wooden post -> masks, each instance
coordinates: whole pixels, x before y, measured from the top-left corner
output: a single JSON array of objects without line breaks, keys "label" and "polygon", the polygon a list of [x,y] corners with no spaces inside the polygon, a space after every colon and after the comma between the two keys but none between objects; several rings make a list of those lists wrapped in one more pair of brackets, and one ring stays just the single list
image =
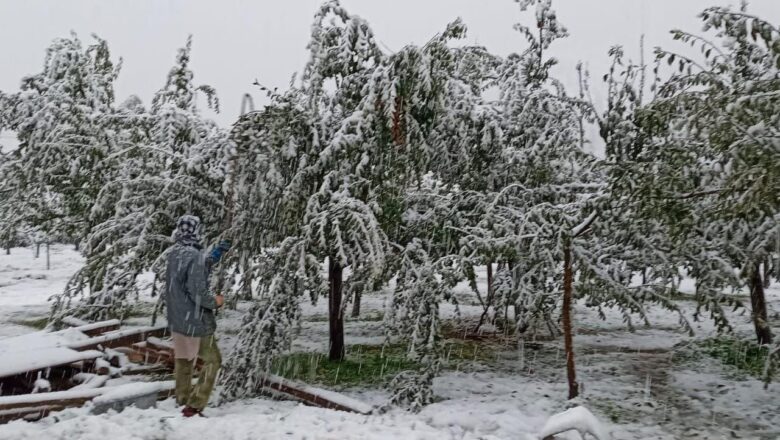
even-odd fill
[{"label": "wooden post", "polygon": [[342,283],[343,269],[334,257],[329,259],[329,327],[330,331],[329,335],[330,343],[329,359],[332,361],[340,361],[344,359],[345,352],[344,341],[344,326],[342,304]]},{"label": "wooden post", "polygon": [[573,288],[573,275],[570,242],[567,240],[564,244],[564,251],[563,307],[562,316],[564,335],[564,339],[566,358],[566,366],[568,385],[569,390],[568,397],[570,399],[576,398],[579,394],[579,387],[576,378],[573,343],[573,333],[571,315]]}]

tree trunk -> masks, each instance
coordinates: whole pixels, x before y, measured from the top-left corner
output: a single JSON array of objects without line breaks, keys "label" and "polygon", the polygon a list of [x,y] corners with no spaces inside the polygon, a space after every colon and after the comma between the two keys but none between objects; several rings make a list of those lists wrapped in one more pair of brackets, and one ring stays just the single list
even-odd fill
[{"label": "tree trunk", "polygon": [[39,242],[37,243],[36,244],[35,253],[35,257],[36,259],[39,258],[40,254],[40,249],[41,243]]},{"label": "tree trunk", "polygon": [[51,267],[50,262],[50,245],[48,241],[46,243],[46,270],[50,270]]},{"label": "tree trunk", "polygon": [[359,291],[355,294],[351,315],[353,318],[357,318],[360,316],[361,304],[361,299],[362,295]]},{"label": "tree trunk", "polygon": [[579,387],[576,378],[573,343],[573,336],[571,316],[571,308],[573,289],[573,279],[571,255],[571,251],[568,242],[564,247],[563,309],[562,314],[566,360],[566,367],[569,391],[568,398],[571,399],[576,398],[579,394]]},{"label": "tree trunk", "polygon": [[757,338],[759,344],[769,344],[773,341],[768,321],[768,317],[765,297],[764,286],[760,271],[760,266],[756,262],[750,282],[752,312],[752,316]]},{"label": "tree trunk", "polygon": [[6,255],[10,255],[11,253],[11,248],[10,244],[7,244],[6,247]]},{"label": "tree trunk", "polygon": [[343,268],[335,260],[335,258],[329,258],[329,302],[330,346],[329,359],[332,361],[340,361],[344,359],[345,352],[344,341],[344,325],[342,305],[342,282]]},{"label": "tree trunk", "polygon": [[492,261],[488,261],[487,266],[487,288],[486,299],[483,305],[483,312],[481,315],[478,323],[473,331],[476,334],[484,323],[486,317],[489,312],[489,309],[493,302],[493,284]]},{"label": "tree trunk", "polygon": [[[493,264],[492,260],[488,261],[487,268],[487,294],[490,299],[492,296],[493,288],[493,271],[492,264]],[[490,304],[490,300],[488,301]]]},{"label": "tree trunk", "polygon": [[242,275],[243,291],[242,295],[244,299],[248,301],[252,300],[252,287],[253,281],[251,268],[250,267],[249,258],[245,250],[241,255],[241,269]]},{"label": "tree trunk", "polygon": [[78,252],[80,249],[80,241],[78,238],[74,240],[74,250]]},{"label": "tree trunk", "polygon": [[765,289],[769,288],[769,287],[771,283],[771,270],[770,263],[771,259],[768,257],[764,260],[763,267],[763,288]]}]

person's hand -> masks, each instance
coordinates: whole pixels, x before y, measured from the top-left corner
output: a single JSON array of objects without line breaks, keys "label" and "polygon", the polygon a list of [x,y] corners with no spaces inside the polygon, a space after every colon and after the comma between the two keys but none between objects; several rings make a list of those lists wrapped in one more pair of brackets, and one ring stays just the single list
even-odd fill
[{"label": "person's hand", "polygon": [[224,302],[224,296],[221,294],[217,294],[215,297],[217,308],[221,308],[223,306]]}]

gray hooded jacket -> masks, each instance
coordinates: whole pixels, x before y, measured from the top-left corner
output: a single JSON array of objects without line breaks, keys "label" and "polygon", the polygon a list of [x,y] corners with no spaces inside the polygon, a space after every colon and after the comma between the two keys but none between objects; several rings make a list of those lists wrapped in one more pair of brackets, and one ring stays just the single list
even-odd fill
[{"label": "gray hooded jacket", "polygon": [[168,255],[166,281],[167,282],[166,301],[168,323],[171,331],[193,337],[201,337],[211,335],[216,331],[216,323],[214,311],[217,307],[214,296],[209,293],[208,273],[212,262],[197,247],[177,243]]},{"label": "gray hooded jacket", "polygon": [[165,300],[167,307],[168,324],[172,332],[194,337],[201,337],[211,335],[216,331],[216,323],[214,312],[217,307],[215,297],[209,293],[208,276],[212,266],[218,262],[221,256],[230,247],[227,241],[212,249],[208,257],[201,252],[199,232],[200,222],[198,216],[184,215],[178,219],[174,235],[176,244],[168,255],[167,263]]}]

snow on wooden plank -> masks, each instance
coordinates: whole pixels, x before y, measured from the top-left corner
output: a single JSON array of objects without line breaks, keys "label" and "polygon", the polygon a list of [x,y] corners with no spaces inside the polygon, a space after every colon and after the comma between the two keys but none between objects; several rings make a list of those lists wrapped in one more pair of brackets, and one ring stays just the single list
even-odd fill
[{"label": "snow on wooden plank", "polygon": [[78,351],[62,347],[48,347],[41,349],[8,353],[4,353],[0,350],[0,357],[3,361],[0,365],[0,378],[14,376],[45,369],[69,365],[72,363],[87,360],[94,360],[101,357],[104,353],[94,350]]},{"label": "snow on wooden plank", "polygon": [[78,406],[104,393],[107,388],[84,388],[82,389],[75,389],[46,393],[29,394],[8,396],[0,396],[0,411],[8,411],[13,409],[30,407],[40,405],[55,405]]},{"label": "snow on wooden plank", "polygon": [[17,336],[0,339],[0,358],[14,354],[19,352],[39,350],[44,348],[57,347],[61,347],[68,348],[70,344],[88,340],[90,337],[79,331],[70,328],[56,332],[39,331]]},{"label": "snow on wooden plank", "polygon": [[164,381],[160,382],[148,382],[128,384],[110,387],[74,389],[56,392],[0,397],[0,423],[25,418],[34,420],[48,415],[49,413],[71,407],[79,407],[90,401],[95,401],[96,407],[111,408],[120,410],[126,406],[137,402],[136,398],[146,396],[158,400],[166,399],[174,394],[175,388],[175,381]]},{"label": "snow on wooden plank", "polygon": [[158,350],[163,349],[173,351],[174,347],[172,340],[164,340],[157,337],[151,337],[147,338],[147,342],[149,346]]},{"label": "snow on wooden plank", "polygon": [[128,346],[143,341],[152,336],[161,337],[167,333],[167,325],[160,325],[151,327],[140,327],[108,332],[101,335],[78,341],[69,344],[68,347],[76,350],[86,350],[98,348],[113,348],[123,346]]},{"label": "snow on wooden plank", "polygon": [[292,398],[307,404],[320,407],[362,414],[368,414],[372,412],[374,408],[370,405],[336,392],[322,389],[291,381],[279,376],[273,375],[267,375],[264,379],[263,385],[259,391],[266,392],[270,390],[272,394],[282,397]]},{"label": "snow on wooden plank", "polygon": [[120,326],[120,321],[116,319],[102,321],[91,323],[87,323],[79,326],[75,326],[67,330],[72,330],[79,331],[83,333],[88,336],[96,336],[101,335],[108,332],[113,331],[119,330]]},{"label": "snow on wooden plank", "polygon": [[109,402],[126,400],[141,396],[152,394],[158,395],[162,392],[166,392],[175,389],[175,381],[157,381],[153,382],[138,382],[115,386],[111,387],[103,388],[104,392],[92,399],[96,404]]},{"label": "snow on wooden plank", "polygon": [[92,373],[85,373],[83,372],[75,374],[71,380],[79,384],[71,388],[71,390],[88,389],[93,389],[103,387],[108,381],[109,377],[105,375],[100,375]]}]

